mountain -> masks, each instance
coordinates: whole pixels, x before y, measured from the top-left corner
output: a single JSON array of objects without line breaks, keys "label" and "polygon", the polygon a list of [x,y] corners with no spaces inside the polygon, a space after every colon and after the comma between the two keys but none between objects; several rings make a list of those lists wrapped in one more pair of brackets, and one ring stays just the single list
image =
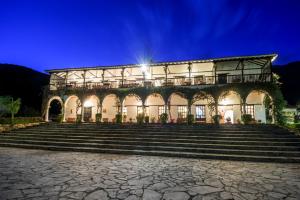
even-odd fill
[{"label": "mountain", "polygon": [[283,83],[282,84],[281,87],[284,97],[287,101],[289,105],[295,105],[300,103],[300,82],[299,78],[300,72],[300,61],[296,62],[294,62],[284,65],[274,65],[273,68],[273,72],[274,72],[280,76],[279,82]]},{"label": "mountain", "polygon": [[22,103],[21,108],[18,114],[20,116],[40,116],[41,110],[42,99],[43,91],[43,87],[49,83],[49,75],[39,72],[23,66],[8,64],[0,64],[0,96],[10,95],[16,98],[21,98]]}]

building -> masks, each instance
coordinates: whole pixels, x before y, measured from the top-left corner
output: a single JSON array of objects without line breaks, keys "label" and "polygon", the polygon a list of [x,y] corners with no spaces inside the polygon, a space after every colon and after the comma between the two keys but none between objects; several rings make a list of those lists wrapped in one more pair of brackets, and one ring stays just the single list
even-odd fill
[{"label": "building", "polygon": [[[274,54],[264,55],[233,57],[203,60],[196,60],[138,64],[114,66],[103,66],[78,68],[56,69],[47,71],[51,76],[49,86],[45,95],[43,107],[45,120],[49,121],[49,109],[53,101],[57,101],[61,104],[64,121],[73,123],[79,116],[82,121],[89,122],[95,122],[97,113],[101,113],[103,122],[114,122],[117,114],[122,114],[124,122],[136,122],[136,116],[140,113],[150,117],[150,122],[158,122],[161,113],[168,113],[170,122],[184,122],[189,114],[193,114],[196,122],[211,123],[213,115],[217,113],[222,116],[221,123],[239,123],[243,114],[251,114],[256,121],[261,123],[274,122],[272,88],[273,83],[272,74],[272,61],[278,56]],[[266,99],[270,100],[269,105],[265,103]]]}]

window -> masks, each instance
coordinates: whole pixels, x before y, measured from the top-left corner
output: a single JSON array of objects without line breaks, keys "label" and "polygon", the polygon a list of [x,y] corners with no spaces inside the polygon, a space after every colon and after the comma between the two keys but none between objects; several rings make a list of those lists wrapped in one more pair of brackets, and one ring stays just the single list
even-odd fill
[{"label": "window", "polygon": [[204,118],[206,118],[205,113],[205,105],[196,105],[196,120],[206,119]]},{"label": "window", "polygon": [[246,105],[246,114],[250,114],[252,117],[253,119],[254,117],[254,105]]},{"label": "window", "polygon": [[[165,106],[158,106],[158,116],[160,117],[161,114],[165,113]],[[168,113],[168,105],[166,108],[166,113]]]},{"label": "window", "polygon": [[187,115],[187,106],[179,106],[177,107],[178,113],[178,118],[185,119],[186,119]]}]

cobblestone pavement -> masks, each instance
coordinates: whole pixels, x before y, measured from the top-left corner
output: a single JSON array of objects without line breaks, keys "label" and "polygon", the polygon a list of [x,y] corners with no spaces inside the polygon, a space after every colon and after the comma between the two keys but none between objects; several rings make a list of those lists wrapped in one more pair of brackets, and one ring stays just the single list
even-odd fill
[{"label": "cobblestone pavement", "polygon": [[283,164],[238,162],[158,157],[101,154],[62,152],[56,152],[36,150],[29,150],[10,148],[0,148],[0,199],[86,199],[90,200],[95,199],[103,200],[110,199],[121,199],[134,200],[139,199],[152,200],[161,199],[170,200],[231,199],[300,199],[300,164]]}]

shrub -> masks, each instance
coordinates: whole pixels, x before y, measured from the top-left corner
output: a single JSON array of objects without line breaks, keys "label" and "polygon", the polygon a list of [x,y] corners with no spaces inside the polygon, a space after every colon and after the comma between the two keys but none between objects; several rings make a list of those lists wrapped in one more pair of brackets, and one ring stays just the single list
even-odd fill
[{"label": "shrub", "polygon": [[96,120],[96,123],[101,123],[102,115],[101,113],[97,113],[95,116]]},{"label": "shrub", "polygon": [[250,114],[243,114],[241,118],[244,124],[250,124],[252,120],[252,115]]},{"label": "shrub", "polygon": [[81,114],[77,114],[76,117],[76,123],[81,123],[82,121],[81,122],[82,115]]},{"label": "shrub", "polygon": [[[32,123],[41,122],[44,120],[40,117],[17,117],[14,119],[14,123],[17,124],[23,124]],[[11,118],[0,118],[0,124],[11,124]]]},{"label": "shrub", "polygon": [[166,113],[162,113],[160,116],[160,121],[162,124],[166,124],[168,120],[168,114]]},{"label": "shrub", "polygon": [[[143,124],[145,119],[144,114],[138,114],[136,118],[138,124]],[[149,120],[149,119],[148,118],[148,120]]]},{"label": "shrub", "polygon": [[116,123],[121,124],[122,122],[122,116],[119,112],[118,115],[117,113],[115,117]]},{"label": "shrub", "polygon": [[215,115],[212,117],[214,124],[219,125],[220,123],[220,119],[223,117],[220,115]]},{"label": "shrub", "polygon": [[150,121],[150,117],[149,116],[145,116],[145,123],[147,123],[147,125]]},{"label": "shrub", "polygon": [[189,114],[187,117],[187,124],[190,125],[194,123],[195,119],[193,114]]}]

